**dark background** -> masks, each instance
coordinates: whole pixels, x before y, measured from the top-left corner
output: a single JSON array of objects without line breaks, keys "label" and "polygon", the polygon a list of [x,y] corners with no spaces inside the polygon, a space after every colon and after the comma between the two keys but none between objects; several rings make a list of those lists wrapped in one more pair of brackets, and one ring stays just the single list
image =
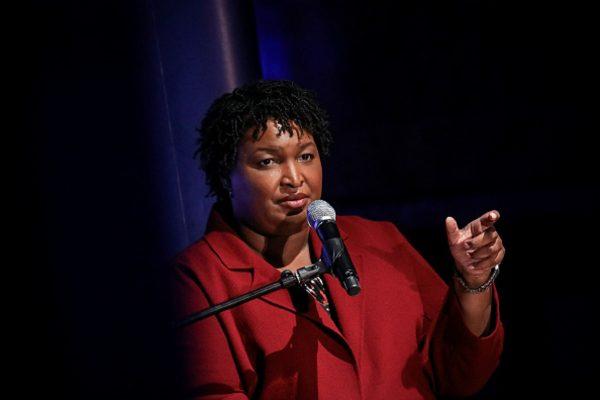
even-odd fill
[{"label": "dark background", "polygon": [[478,398],[511,398],[517,395],[574,397],[590,387],[598,344],[592,339],[598,269],[596,212],[598,201],[592,108],[597,102],[593,13],[580,2],[556,3],[537,1],[409,1],[372,4],[355,1],[105,1],[83,2],[60,0],[52,2],[28,1],[5,17],[11,21],[9,64],[16,69],[6,76],[7,84],[16,86],[15,110],[6,117],[7,148],[7,171],[15,184],[11,216],[18,220],[7,252],[18,260],[5,269],[24,273],[15,284],[7,321],[17,340],[5,343],[16,356],[9,366],[22,398],[53,395],[62,398],[170,398],[172,382],[164,282],[166,261],[202,234],[210,204],[203,175],[192,158],[196,139],[195,127],[214,98],[240,84],[261,77],[291,79],[314,91],[330,114],[336,142],[325,166],[324,196],[339,212],[393,221],[446,280],[450,271],[443,219],[452,214],[462,225],[493,208],[502,213],[498,226],[508,251],[498,281],[507,336],[502,365]]}]

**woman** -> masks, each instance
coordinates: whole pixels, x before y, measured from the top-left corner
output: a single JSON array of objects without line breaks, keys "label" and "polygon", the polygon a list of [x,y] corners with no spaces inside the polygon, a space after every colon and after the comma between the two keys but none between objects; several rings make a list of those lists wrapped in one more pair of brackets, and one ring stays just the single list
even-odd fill
[{"label": "woman", "polygon": [[[350,298],[332,275],[324,274],[318,302],[301,289],[275,292],[177,331],[182,370],[181,381],[187,396],[199,398],[256,399],[430,399],[440,395],[471,395],[483,386],[497,366],[503,343],[503,328],[499,318],[494,269],[503,259],[504,249],[494,225],[500,215],[493,210],[460,229],[450,216],[446,221],[449,245],[457,273],[450,289],[391,223],[371,221],[357,217],[337,217],[337,224],[361,280],[362,292]],[[211,190],[218,200],[211,212],[205,236],[177,257],[174,290],[177,317],[182,317],[277,280],[282,269],[295,270],[318,260],[322,250],[319,240],[306,223],[307,205],[321,196],[322,184],[321,156],[327,154],[331,140],[326,115],[309,92],[288,81],[262,81],[233,90],[214,102],[202,123],[199,156]]]}]

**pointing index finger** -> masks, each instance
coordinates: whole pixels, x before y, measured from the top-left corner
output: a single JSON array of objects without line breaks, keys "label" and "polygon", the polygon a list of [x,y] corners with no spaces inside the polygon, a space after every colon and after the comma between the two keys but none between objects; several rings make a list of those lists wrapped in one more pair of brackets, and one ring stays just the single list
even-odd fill
[{"label": "pointing index finger", "polygon": [[498,211],[494,210],[492,211],[491,211],[482,217],[482,218],[486,218],[492,225],[499,219],[500,215]]},{"label": "pointing index finger", "polygon": [[472,237],[477,236],[491,227],[495,225],[493,224],[499,219],[500,215],[498,211],[494,210],[489,212],[488,212],[483,215],[469,224],[470,229]]}]

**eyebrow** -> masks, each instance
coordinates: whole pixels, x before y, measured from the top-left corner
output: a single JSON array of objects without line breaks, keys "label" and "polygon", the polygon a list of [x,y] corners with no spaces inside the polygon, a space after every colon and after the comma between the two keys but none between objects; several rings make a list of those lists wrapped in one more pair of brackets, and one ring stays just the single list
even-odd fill
[{"label": "eyebrow", "polygon": [[[284,148],[281,146],[268,146],[264,147],[261,147],[255,150],[254,153],[261,151],[272,152],[274,152],[282,150]],[[316,147],[315,143],[313,142],[308,142],[298,146],[301,150],[312,145]]]}]

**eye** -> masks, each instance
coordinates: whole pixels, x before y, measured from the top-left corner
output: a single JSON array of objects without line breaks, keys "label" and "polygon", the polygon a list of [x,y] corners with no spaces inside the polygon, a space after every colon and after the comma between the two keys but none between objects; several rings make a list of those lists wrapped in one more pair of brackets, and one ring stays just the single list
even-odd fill
[{"label": "eye", "polygon": [[306,162],[309,161],[313,160],[315,157],[315,155],[311,153],[304,153],[299,157],[300,161]]},{"label": "eye", "polygon": [[269,159],[264,159],[259,161],[258,164],[261,167],[267,167],[273,164],[274,164],[275,160],[272,158],[267,158]]}]

